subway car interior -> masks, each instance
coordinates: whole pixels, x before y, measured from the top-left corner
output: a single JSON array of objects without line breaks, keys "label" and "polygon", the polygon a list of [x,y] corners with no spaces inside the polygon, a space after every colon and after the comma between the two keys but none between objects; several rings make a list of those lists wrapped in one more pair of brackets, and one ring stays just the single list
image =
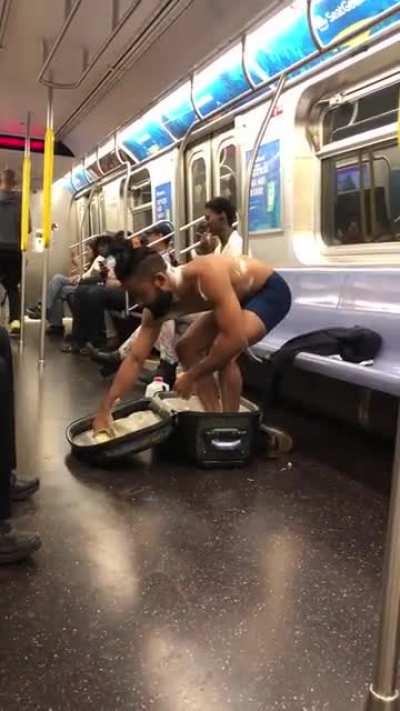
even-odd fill
[{"label": "subway car interior", "polygon": [[398,415],[400,384],[400,2],[389,0],[111,0],[0,0],[0,630],[0,710],[5,711],[363,711],[399,711],[400,549],[400,435]]}]

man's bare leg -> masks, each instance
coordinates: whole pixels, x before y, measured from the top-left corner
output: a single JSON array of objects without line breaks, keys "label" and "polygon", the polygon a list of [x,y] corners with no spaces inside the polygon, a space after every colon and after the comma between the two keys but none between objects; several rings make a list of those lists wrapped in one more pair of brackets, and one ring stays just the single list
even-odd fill
[{"label": "man's bare leg", "polygon": [[196,393],[200,400],[206,412],[221,412],[221,401],[218,387],[214,376],[208,376],[199,380],[196,386]]},{"label": "man's bare leg", "polygon": [[[176,347],[179,359],[185,369],[188,369],[194,364],[200,360],[209,349],[216,335],[217,331],[215,320],[213,314],[208,313],[201,316],[192,323]],[[213,375],[209,375],[199,380],[196,385],[196,392],[205,410],[209,412],[221,412],[221,406],[220,396],[216,381]]]},{"label": "man's bare leg", "polygon": [[[237,363],[237,358],[239,354],[234,358],[219,372],[219,378],[222,398],[223,412],[236,412],[239,410],[243,384],[240,368]],[[251,311],[243,310],[242,315],[245,327],[246,337],[249,346],[253,345],[261,340],[266,335],[266,327],[258,315]]]},{"label": "man's bare leg", "polygon": [[219,378],[222,400],[222,406],[223,412],[238,412],[239,410],[243,384],[241,372],[236,359],[229,362],[224,369],[219,372]]}]

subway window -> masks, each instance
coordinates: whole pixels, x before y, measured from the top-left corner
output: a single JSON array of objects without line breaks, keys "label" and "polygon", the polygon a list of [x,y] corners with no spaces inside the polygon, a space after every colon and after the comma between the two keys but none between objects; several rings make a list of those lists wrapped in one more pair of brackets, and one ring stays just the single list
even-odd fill
[{"label": "subway window", "polygon": [[132,175],[129,185],[129,207],[131,215],[131,228],[133,232],[138,231],[152,224],[152,196],[150,175],[148,169],[144,169]]},{"label": "subway window", "polygon": [[203,157],[199,157],[192,162],[191,167],[191,185],[192,207],[192,219],[194,220],[200,217],[204,214],[204,206],[207,199],[207,176],[206,163]]},{"label": "subway window", "polygon": [[400,85],[398,83],[366,95],[353,101],[350,100],[333,106],[326,112],[323,122],[323,139],[324,145],[351,137],[370,130],[382,128],[397,122],[398,114]]},{"label": "subway window", "polygon": [[322,228],[323,238],[327,246],[393,242],[400,240],[400,152],[397,144],[386,147],[369,147],[345,156],[326,159],[322,161]]},{"label": "subway window", "polygon": [[238,204],[237,175],[237,150],[235,144],[225,145],[220,151],[219,156],[219,194],[228,199],[236,205]]}]

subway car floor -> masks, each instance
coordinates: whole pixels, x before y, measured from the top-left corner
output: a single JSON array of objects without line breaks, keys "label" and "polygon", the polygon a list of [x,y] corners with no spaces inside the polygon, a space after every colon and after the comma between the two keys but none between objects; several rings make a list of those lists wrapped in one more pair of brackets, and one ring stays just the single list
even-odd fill
[{"label": "subway car floor", "polygon": [[391,448],[319,419],[287,414],[283,419],[296,436],[296,450],[280,460],[257,459],[240,470],[202,471],[189,466],[153,461],[148,453],[137,456],[130,467],[107,470],[92,469],[71,459],[65,437],[66,423],[93,410],[105,386],[93,365],[83,358],[59,353],[59,341],[48,342],[45,372],[40,378],[37,367],[38,325],[28,324],[26,350],[21,358],[15,349],[20,474],[41,476],[41,490],[31,501],[14,506],[17,526],[39,530],[44,546],[29,562],[0,568],[1,661],[0,711],[70,711],[129,709],[142,711],[362,711],[372,672],[375,649]]}]

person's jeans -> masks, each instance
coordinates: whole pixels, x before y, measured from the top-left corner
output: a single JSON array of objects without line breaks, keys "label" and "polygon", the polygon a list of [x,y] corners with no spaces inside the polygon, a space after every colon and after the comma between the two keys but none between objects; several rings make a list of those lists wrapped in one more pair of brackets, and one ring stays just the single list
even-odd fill
[{"label": "person's jeans", "polygon": [[105,339],[105,330],[104,315],[106,310],[112,310],[123,311],[125,307],[125,293],[122,288],[99,285],[81,285],[76,289],[73,299],[73,314],[74,318],[73,323],[72,338],[74,342],[81,346],[88,342],[97,347],[104,345]]},{"label": "person's jeans", "polygon": [[15,469],[16,463],[15,432],[14,421],[14,403],[13,370],[12,358],[8,334],[6,330],[0,327],[0,440],[0,521],[9,518],[11,513],[10,484],[12,471]]},{"label": "person's jeans", "polygon": [[62,274],[56,274],[51,279],[48,286],[47,297],[47,316],[49,323],[53,326],[62,326],[62,322],[64,313],[64,301],[68,295],[74,293],[77,287],[76,285],[70,283],[70,278]]},{"label": "person's jeans", "polygon": [[9,321],[20,320],[20,298],[19,285],[21,278],[21,266],[22,262],[21,251],[0,251],[0,281],[3,285],[7,293],[9,304]]}]

